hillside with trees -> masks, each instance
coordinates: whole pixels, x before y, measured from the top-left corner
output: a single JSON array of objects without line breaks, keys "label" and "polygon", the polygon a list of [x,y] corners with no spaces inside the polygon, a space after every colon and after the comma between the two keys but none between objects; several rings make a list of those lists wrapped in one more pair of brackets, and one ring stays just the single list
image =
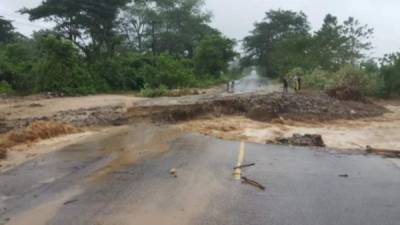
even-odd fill
[{"label": "hillside with trees", "polygon": [[25,37],[17,33],[11,22],[1,17],[0,68],[1,92],[12,92],[22,94],[28,94],[40,92],[53,92],[71,95],[103,92],[151,89],[166,89],[202,86],[216,83],[225,79],[229,75],[228,66],[237,54],[234,50],[235,41],[226,37],[220,32],[210,26],[211,15],[205,10],[203,0],[155,0],[151,1],[105,0],[98,1],[86,0],[77,1],[67,0],[60,1],[48,0],[35,8],[24,8],[19,12],[29,15],[31,21],[42,19],[56,23],[55,29],[38,31],[31,37]]},{"label": "hillside with trees", "polygon": [[340,23],[337,17],[330,14],[326,15],[321,28],[313,32],[308,19],[304,12],[296,12],[284,10],[272,10],[267,12],[263,20],[254,24],[254,28],[244,40],[244,56],[241,61],[243,66],[257,66],[263,76],[274,78],[281,77],[290,77],[295,74],[304,76],[305,85],[309,88],[320,89],[338,88],[344,86],[355,88],[366,94],[386,96],[400,94],[400,75],[398,54],[391,54],[381,59],[372,59],[369,54],[372,47],[371,40],[374,30],[367,25],[362,24],[356,19],[351,17]]},{"label": "hillside with trees", "polygon": [[210,26],[212,15],[205,9],[203,0],[78,0],[47,0],[35,8],[24,8],[19,11],[29,16],[32,21],[43,19],[55,23],[54,29],[37,31],[30,38],[17,33],[10,20],[0,16],[0,93],[28,94],[46,92],[62,93],[68,95],[77,95],[121,91],[144,91],[154,96],[168,89],[208,86],[230,79],[231,75],[237,75],[241,69],[255,65],[261,75],[272,78],[290,77],[295,74],[302,75],[308,88],[319,89],[332,89],[344,84],[356,87],[365,94],[387,96],[400,94],[400,58],[398,53],[391,53],[381,59],[371,58],[373,29],[352,17],[340,22],[336,16],[327,14],[320,29],[313,30],[305,13],[286,10],[269,10],[263,20],[254,24],[254,28],[243,41],[243,54],[240,60],[241,68],[231,68],[232,62],[240,55],[235,51],[236,41],[225,36],[218,30]]}]

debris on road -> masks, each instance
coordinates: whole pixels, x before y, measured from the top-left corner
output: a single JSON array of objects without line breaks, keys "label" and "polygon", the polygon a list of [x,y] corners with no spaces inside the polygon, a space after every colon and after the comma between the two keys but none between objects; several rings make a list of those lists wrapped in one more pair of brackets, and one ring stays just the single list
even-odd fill
[{"label": "debris on road", "polygon": [[298,146],[308,146],[325,147],[325,145],[321,135],[315,134],[307,134],[303,135],[299,134],[294,134],[292,137],[288,138],[278,138],[276,141],[277,143],[282,144]]},{"label": "debris on road", "polygon": [[70,200],[63,203],[65,204],[62,205],[66,205],[74,203],[80,200],[76,199],[72,199],[74,200]]},{"label": "debris on road", "polygon": [[28,107],[34,107],[32,108],[39,107],[43,107],[43,105],[38,103],[33,103],[28,105],[30,106]]},{"label": "debris on road", "polygon": [[242,183],[245,183],[253,186],[260,189],[261,190],[265,191],[266,187],[265,189],[265,186],[264,186],[259,183],[244,176],[242,176],[241,179],[242,179]]},{"label": "debris on road", "polygon": [[174,168],[169,171],[171,175],[175,178],[177,178],[177,170],[178,169]]},{"label": "debris on road", "polygon": [[234,167],[233,169],[236,170],[236,169],[240,169],[248,167],[255,166],[255,163],[249,163],[251,164],[246,164]]},{"label": "debris on road", "polygon": [[7,157],[7,149],[3,147],[0,147],[0,159],[3,159]]},{"label": "debris on road", "polygon": [[370,146],[367,146],[366,151],[367,153],[371,154],[382,155],[380,156],[391,157],[400,158],[400,150],[395,150],[381,149],[377,149]]},{"label": "debris on road", "polygon": [[10,218],[0,218],[0,225],[4,225],[8,223],[10,220]]},{"label": "debris on road", "polygon": [[350,177],[349,176],[348,174],[340,174],[339,177],[346,178]]}]

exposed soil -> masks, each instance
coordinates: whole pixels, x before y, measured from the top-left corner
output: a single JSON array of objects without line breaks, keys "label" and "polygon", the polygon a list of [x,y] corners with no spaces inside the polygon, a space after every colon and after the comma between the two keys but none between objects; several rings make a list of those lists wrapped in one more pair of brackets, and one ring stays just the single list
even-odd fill
[{"label": "exposed soil", "polygon": [[84,131],[86,132],[65,135],[44,140],[40,140],[36,142],[32,143],[21,144],[8,149],[6,158],[0,161],[0,172],[4,172],[13,168],[23,163],[41,155],[49,153],[63,148],[67,146],[78,142],[93,135],[98,134],[98,132],[94,131]]},{"label": "exposed soil", "polygon": [[380,102],[379,105],[385,106],[389,112],[381,116],[364,118],[360,118],[356,120],[351,120],[341,119],[324,121],[310,120],[295,120],[284,117],[277,118],[267,122],[263,122],[250,119],[243,116],[235,116],[199,119],[187,122],[182,122],[178,126],[187,131],[194,131],[224,139],[243,140],[258,143],[274,143],[279,138],[287,138],[293,136],[293,134],[321,134],[327,147],[342,149],[360,149],[365,150],[366,146],[369,145],[377,148],[390,149],[400,149],[400,140],[397,135],[400,129],[400,106],[399,102]]},{"label": "exposed soil", "polygon": [[[48,99],[34,98],[7,100],[0,100],[1,115],[0,120],[0,140],[1,144],[0,157],[5,157],[6,150],[16,145],[23,144],[31,144],[35,141],[81,131],[77,127],[121,125],[149,119],[158,123],[173,123],[185,121],[190,122],[178,124],[179,128],[213,135],[222,138],[245,140],[261,143],[272,142],[277,138],[290,136],[295,133],[306,134],[322,134],[328,147],[359,147],[368,145],[385,148],[386,144],[395,142],[395,136],[399,128],[396,123],[388,122],[391,114],[380,117],[389,110],[380,105],[365,102],[343,101],[332,98],[325,94],[290,94],[257,92],[244,94],[212,94],[191,96],[150,99],[144,99],[119,95],[106,95],[69,98],[52,98]],[[368,135],[364,133],[360,134],[360,127],[370,127],[375,125],[370,121],[376,121],[375,126],[384,126],[392,132],[387,134],[381,129],[374,129],[375,133]],[[384,137],[376,136],[379,131],[383,132]],[[394,121],[398,121],[400,116],[396,114]],[[354,140],[356,136],[367,140]],[[349,122],[348,119],[362,119]],[[384,122],[378,122],[379,118],[383,118]],[[347,141],[338,141],[340,138]],[[376,138],[376,142],[370,143]],[[349,142],[356,144],[349,145]],[[372,132],[370,128],[367,132]]]},{"label": "exposed soil", "polygon": [[132,121],[140,119],[149,118],[157,122],[161,121],[170,122],[185,121],[198,118],[210,116],[226,116],[241,115],[254,120],[261,121],[270,121],[277,118],[282,117],[295,120],[307,120],[322,121],[340,119],[352,119],[379,116],[388,111],[384,107],[375,104],[350,101],[340,101],[330,97],[325,94],[312,95],[300,94],[289,94],[283,95],[279,93],[265,94],[260,93],[256,94],[244,94],[240,95],[216,97],[212,99],[197,99],[190,101],[183,99],[173,102],[164,102],[163,104],[153,101],[145,101],[137,103],[133,108],[129,109],[127,117]]},{"label": "exposed soil", "polygon": [[38,120],[56,121],[73,124],[74,126],[83,127],[87,126],[120,124],[128,107],[131,107],[133,103],[144,99],[131,96],[115,95],[98,95],[96,96],[75,97],[63,98],[56,98],[44,99],[37,96],[26,97],[26,99],[18,98],[4,99],[0,101],[0,133],[4,133],[14,129],[20,129],[25,127]]},{"label": "exposed soil", "polygon": [[17,130],[11,132],[7,134],[0,137],[0,158],[6,158],[8,149],[18,145],[25,144],[31,144],[41,140],[49,139],[54,137],[81,132],[81,130],[69,124],[51,121],[35,121],[27,127]]}]

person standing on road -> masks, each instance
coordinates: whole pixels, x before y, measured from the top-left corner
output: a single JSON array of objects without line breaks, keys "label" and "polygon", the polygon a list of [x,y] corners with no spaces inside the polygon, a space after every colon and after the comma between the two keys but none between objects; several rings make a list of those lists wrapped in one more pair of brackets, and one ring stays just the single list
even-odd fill
[{"label": "person standing on road", "polygon": [[300,91],[301,90],[302,78],[298,75],[296,74],[293,79],[294,83],[294,88],[296,92]]},{"label": "person standing on road", "polygon": [[298,84],[298,90],[299,92],[302,88],[302,77],[300,76],[298,76],[298,82],[297,80]]},{"label": "person standing on road", "polygon": [[287,79],[285,78],[287,77],[283,77],[282,79],[283,87],[283,91],[284,95],[286,93],[288,93],[288,88],[289,84]]}]

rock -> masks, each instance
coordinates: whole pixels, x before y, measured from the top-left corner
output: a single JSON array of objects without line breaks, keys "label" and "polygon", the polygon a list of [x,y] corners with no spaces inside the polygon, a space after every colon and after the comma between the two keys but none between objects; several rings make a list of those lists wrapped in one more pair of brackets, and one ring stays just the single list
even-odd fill
[{"label": "rock", "polygon": [[171,169],[169,172],[171,175],[172,176],[176,178],[177,178],[177,169],[175,168]]},{"label": "rock", "polygon": [[313,134],[307,134],[303,135],[299,134],[294,134],[292,137],[288,138],[281,138],[277,139],[277,142],[281,144],[284,144],[298,146],[308,146],[325,147],[325,145],[321,135]]}]

